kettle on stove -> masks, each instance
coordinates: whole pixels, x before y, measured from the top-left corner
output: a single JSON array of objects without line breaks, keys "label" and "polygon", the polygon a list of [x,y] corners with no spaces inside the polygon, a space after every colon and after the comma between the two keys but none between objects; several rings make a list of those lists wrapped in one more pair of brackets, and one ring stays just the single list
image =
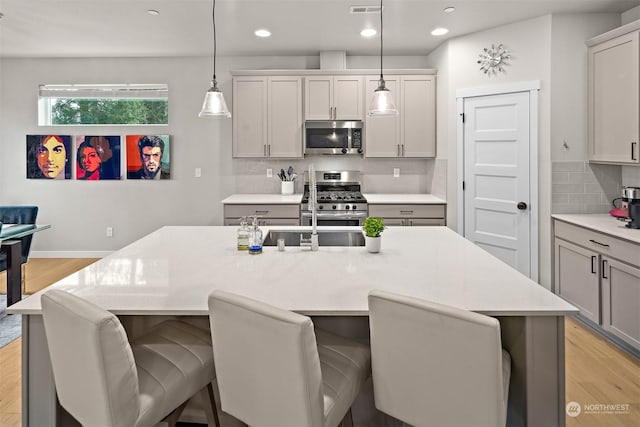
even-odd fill
[{"label": "kettle on stove", "polygon": [[627,222],[626,227],[636,229],[640,229],[640,187],[623,187],[622,196],[622,200],[626,205],[626,210],[624,207],[613,209],[609,213],[619,219]]}]

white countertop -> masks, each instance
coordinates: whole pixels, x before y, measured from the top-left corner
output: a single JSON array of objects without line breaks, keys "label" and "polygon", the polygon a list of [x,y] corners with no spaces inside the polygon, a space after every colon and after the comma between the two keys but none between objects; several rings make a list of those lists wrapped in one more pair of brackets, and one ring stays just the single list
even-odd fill
[{"label": "white countertop", "polygon": [[285,195],[277,194],[234,194],[220,201],[223,204],[301,204],[302,194]]},{"label": "white countertop", "polygon": [[445,200],[430,194],[386,194],[364,193],[364,196],[369,204],[446,204]]},{"label": "white countertop", "polygon": [[[265,247],[262,255],[251,255],[236,250],[236,227],[188,226],[166,226],[52,285],[78,294],[117,314],[148,315],[164,314],[207,315],[207,295],[214,289],[222,289],[259,299],[283,308],[309,315],[367,315],[367,294],[372,289],[381,289],[444,303],[491,315],[521,316],[534,315],[562,315],[578,312],[574,307],[446,227],[389,227],[383,232],[382,251],[377,254],[368,253],[364,247],[320,247],[316,253],[297,247],[287,247],[284,252],[278,252],[276,247]],[[10,307],[8,313],[40,314],[40,291]],[[270,227],[274,229],[308,230],[310,227]],[[320,232],[331,227],[319,227]]]},{"label": "white countertop", "polygon": [[553,214],[552,218],[593,230],[599,232],[640,244],[640,229],[632,229],[625,227],[625,223],[616,219],[608,214]]}]

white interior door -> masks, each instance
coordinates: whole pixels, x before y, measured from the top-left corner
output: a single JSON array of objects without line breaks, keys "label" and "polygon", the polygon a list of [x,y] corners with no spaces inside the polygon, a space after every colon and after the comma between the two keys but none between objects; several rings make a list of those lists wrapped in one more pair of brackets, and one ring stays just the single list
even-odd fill
[{"label": "white interior door", "polygon": [[531,277],[531,252],[530,248],[531,230],[530,191],[530,112],[529,91],[465,98],[463,102],[464,164],[464,233],[465,237],[527,276]]}]

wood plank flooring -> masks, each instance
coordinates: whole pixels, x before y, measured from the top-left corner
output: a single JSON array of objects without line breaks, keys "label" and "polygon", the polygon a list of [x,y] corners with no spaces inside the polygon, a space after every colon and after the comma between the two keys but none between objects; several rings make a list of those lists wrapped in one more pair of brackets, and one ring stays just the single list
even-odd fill
[{"label": "wood plank flooring", "polygon": [[[584,427],[605,426],[636,427],[640,425],[640,361],[628,355],[575,320],[567,317],[565,325],[566,381],[566,401],[580,403],[582,412],[576,417],[567,416],[567,427]],[[18,339],[0,350],[0,427],[21,427],[21,386],[20,381],[21,353],[21,341]],[[27,293],[33,293],[94,262],[96,259],[31,259],[26,267]],[[625,406],[619,406],[620,413],[609,413],[600,405],[628,405],[628,410],[624,410]],[[0,273],[0,283],[6,283],[6,278]]]}]

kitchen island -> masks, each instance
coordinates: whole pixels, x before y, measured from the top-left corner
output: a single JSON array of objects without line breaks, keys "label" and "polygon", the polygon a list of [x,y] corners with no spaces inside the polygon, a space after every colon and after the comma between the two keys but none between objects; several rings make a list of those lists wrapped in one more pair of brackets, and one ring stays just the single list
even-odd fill
[{"label": "kitchen island", "polygon": [[[316,253],[297,247],[288,247],[281,253],[274,247],[264,247],[264,254],[252,256],[236,250],[236,227],[171,227],[162,228],[51,286],[72,292],[101,306],[125,319],[131,335],[145,323],[153,323],[152,319],[170,316],[207,317],[207,295],[214,289],[227,290],[310,316],[322,326],[343,325],[345,335],[359,333],[348,324],[367,325],[367,294],[372,289],[381,289],[447,304],[497,317],[501,323],[504,347],[510,352],[513,360],[509,400],[509,425],[564,425],[564,316],[578,312],[574,307],[455,233],[446,227],[389,227],[383,234],[382,253],[370,254],[362,247],[320,247]],[[41,291],[11,307],[9,313],[23,314],[23,426],[55,425],[57,406],[42,321],[40,301]],[[289,230],[308,230],[308,227],[285,227]]]}]

